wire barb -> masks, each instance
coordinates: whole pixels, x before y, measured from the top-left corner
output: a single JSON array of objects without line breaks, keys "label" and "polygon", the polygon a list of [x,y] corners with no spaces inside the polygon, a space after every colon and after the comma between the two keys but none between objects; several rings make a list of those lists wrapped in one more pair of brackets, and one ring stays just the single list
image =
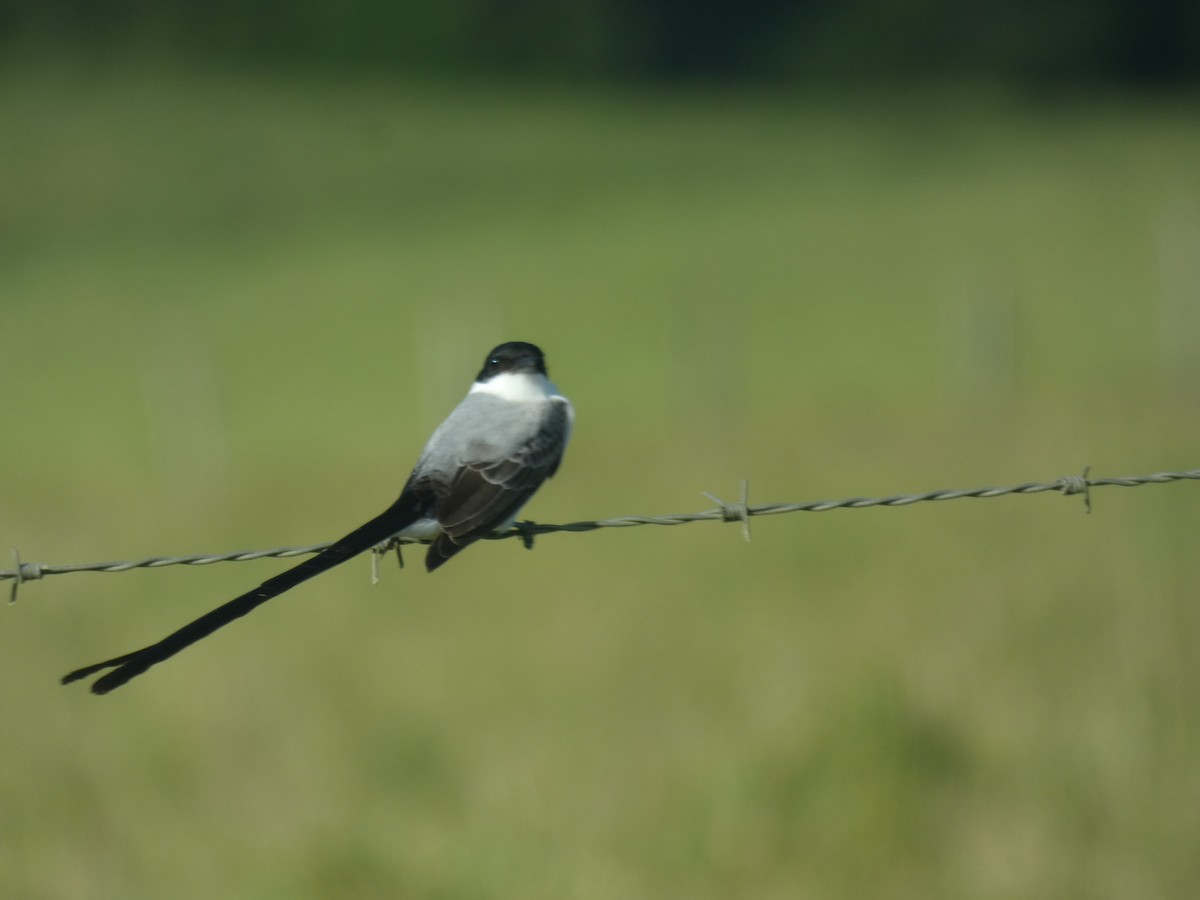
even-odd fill
[{"label": "wire barb", "polygon": [[727,504],[711,493],[706,492],[702,495],[719,505],[722,522],[741,522],[743,535],[746,542],[751,542],[750,517],[752,513],[748,503],[749,479],[742,479],[741,484],[740,502],[736,504]]},{"label": "wire barb", "polygon": [[1091,484],[1088,479],[1091,466],[1084,466],[1081,476],[1062,476],[1054,482],[1065,496],[1082,493],[1084,495],[1085,513],[1090,515],[1092,508],[1090,490]]},{"label": "wire barb", "polygon": [[401,547],[404,540],[397,538],[390,538],[378,544],[371,548],[371,584],[376,586],[380,581],[380,560],[394,548],[399,569],[403,569],[405,566]]},{"label": "wire barb", "polygon": [[[797,503],[771,503],[752,506],[748,503],[748,480],[742,480],[740,503],[726,504],[710,494],[706,494],[719,508],[698,513],[660,516],[632,516],[558,524],[543,524],[526,521],[516,523],[507,531],[487,536],[491,540],[518,538],[526,548],[532,548],[534,536],[556,532],[589,532],[604,528],[620,528],[647,525],[671,526],[700,521],[740,522],[746,540],[750,537],[750,517],[798,512],[822,512],[838,509],[861,509],[871,507],[899,507],[921,502],[1031,494],[1054,491],[1065,496],[1083,493],[1086,512],[1091,510],[1091,489],[1103,486],[1134,487],[1151,484],[1165,484],[1185,480],[1200,480],[1200,469],[1129,477],[1091,478],[1089,466],[1081,475],[1060,477],[1050,482],[1033,482],[1004,487],[985,487],[961,490],[941,490],[876,498],[857,497],[840,500]],[[15,548],[16,569],[0,572],[0,580],[13,580],[10,602],[15,602],[18,589],[24,582],[38,580],[48,575],[82,571],[123,572],[138,568],[155,568],[170,565],[205,565],[219,562],[271,558],[285,558],[316,553],[330,546],[325,543],[304,547],[288,547],[257,551],[242,551],[218,555],[198,555],[179,557],[155,557],[133,561],[55,566],[22,562]],[[412,539],[394,538],[380,546],[396,548],[398,555],[401,544],[418,542]]]},{"label": "wire barb", "polygon": [[0,580],[7,576],[14,581],[11,587],[9,603],[12,604],[16,602],[20,586],[27,581],[39,580],[46,574],[45,567],[39,564],[27,564],[22,562],[18,548],[13,547],[11,551],[14,559],[15,569],[11,572],[0,573]]}]

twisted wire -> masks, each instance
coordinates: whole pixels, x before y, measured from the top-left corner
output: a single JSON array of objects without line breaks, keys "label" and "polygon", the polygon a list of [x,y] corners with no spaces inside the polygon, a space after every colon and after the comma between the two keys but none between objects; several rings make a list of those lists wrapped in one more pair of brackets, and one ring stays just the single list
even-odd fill
[{"label": "twisted wire", "polygon": [[[631,515],[599,520],[588,520],[559,524],[518,522],[508,531],[488,536],[492,540],[518,538],[529,548],[535,536],[558,532],[582,533],[607,528],[623,528],[649,525],[672,526],[701,521],[739,522],[748,541],[750,518],[799,512],[823,512],[838,509],[861,509],[873,507],[900,507],[924,502],[1034,494],[1053,491],[1068,496],[1083,493],[1086,511],[1091,511],[1091,489],[1110,486],[1132,487],[1200,479],[1200,469],[1135,476],[1091,478],[1086,468],[1081,475],[1061,477],[1049,482],[1031,482],[1008,486],[991,486],[968,489],[938,490],[873,498],[863,497],[795,503],[772,503],[749,505],[748,500],[748,482],[743,481],[739,503],[726,503],[710,494],[706,494],[718,507],[696,513],[650,516]],[[123,572],[141,568],[155,568],[173,565],[207,565],[219,562],[234,562],[268,558],[288,558],[316,553],[330,545],[326,543],[217,554],[199,554],[184,556],[159,556],[130,561],[61,565],[25,563],[14,549],[15,569],[0,571],[0,581],[13,580],[9,602],[15,601],[18,589],[22,584],[52,575],[89,571],[100,572]],[[416,540],[394,538],[376,548],[377,554]]]}]

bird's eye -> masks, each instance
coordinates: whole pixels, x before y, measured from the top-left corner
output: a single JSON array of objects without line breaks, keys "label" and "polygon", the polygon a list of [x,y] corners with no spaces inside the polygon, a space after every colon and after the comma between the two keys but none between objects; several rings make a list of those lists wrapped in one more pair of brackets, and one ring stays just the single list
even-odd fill
[{"label": "bird's eye", "polygon": [[497,366],[501,363],[498,357],[493,357],[488,360],[488,364],[492,366]]}]

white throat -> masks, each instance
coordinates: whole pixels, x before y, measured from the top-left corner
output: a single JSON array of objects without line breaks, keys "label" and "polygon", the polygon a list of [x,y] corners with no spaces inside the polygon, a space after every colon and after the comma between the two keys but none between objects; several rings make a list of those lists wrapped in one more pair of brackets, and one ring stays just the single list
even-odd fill
[{"label": "white throat", "polygon": [[505,372],[496,375],[487,381],[474,383],[469,391],[470,394],[485,393],[513,402],[532,402],[541,401],[560,396],[555,387],[543,374],[534,372]]}]

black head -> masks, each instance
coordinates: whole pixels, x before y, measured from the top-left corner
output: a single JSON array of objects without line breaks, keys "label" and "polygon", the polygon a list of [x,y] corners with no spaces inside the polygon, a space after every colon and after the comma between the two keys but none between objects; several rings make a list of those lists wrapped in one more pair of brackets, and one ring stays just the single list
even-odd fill
[{"label": "black head", "polygon": [[485,382],[502,373],[539,373],[546,376],[547,372],[542,351],[535,345],[523,342],[508,342],[498,346],[489,353],[476,381]]}]

